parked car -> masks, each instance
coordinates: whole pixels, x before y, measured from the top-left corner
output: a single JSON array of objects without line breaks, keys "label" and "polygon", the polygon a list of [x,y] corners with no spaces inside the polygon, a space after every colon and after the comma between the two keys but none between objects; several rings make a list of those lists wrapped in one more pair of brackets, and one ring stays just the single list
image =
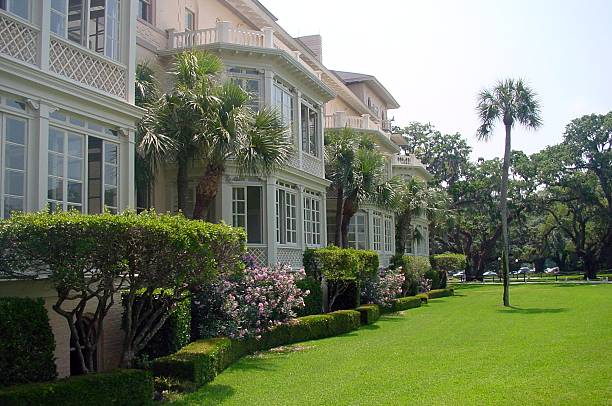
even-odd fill
[{"label": "parked car", "polygon": [[532,269],[528,267],[522,267],[517,271],[515,272],[518,274],[526,274],[532,273],[536,272]]},{"label": "parked car", "polygon": [[464,271],[460,271],[460,272],[455,273],[454,272],[453,277],[458,277],[460,278],[464,276],[465,274],[465,272]]},{"label": "parked car", "polygon": [[493,271],[488,271],[483,273],[483,276],[497,276],[497,272]]},{"label": "parked car", "polygon": [[549,267],[544,270],[544,273],[547,274],[553,275],[561,273],[559,267]]}]

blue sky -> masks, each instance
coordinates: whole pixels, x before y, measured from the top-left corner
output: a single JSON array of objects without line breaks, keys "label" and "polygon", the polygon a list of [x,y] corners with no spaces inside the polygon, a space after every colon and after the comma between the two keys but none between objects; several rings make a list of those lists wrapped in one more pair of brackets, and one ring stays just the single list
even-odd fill
[{"label": "blue sky", "polygon": [[586,114],[612,112],[612,0],[476,0],[464,1],[442,0],[324,0],[261,0],[279,19],[279,23],[292,35],[322,34],[323,38],[324,62],[328,68],[373,74],[392,92],[402,107],[391,114],[401,126],[413,121],[430,122],[443,132],[460,132],[474,149],[474,157],[494,157],[503,155],[503,129],[498,126],[492,141],[478,142],[474,136],[478,123],[474,110],[477,91],[493,86],[499,78],[520,77],[526,80],[538,94],[542,105],[543,127],[535,132],[517,128],[513,134],[513,147],[531,153],[561,141],[564,128],[572,119]]}]

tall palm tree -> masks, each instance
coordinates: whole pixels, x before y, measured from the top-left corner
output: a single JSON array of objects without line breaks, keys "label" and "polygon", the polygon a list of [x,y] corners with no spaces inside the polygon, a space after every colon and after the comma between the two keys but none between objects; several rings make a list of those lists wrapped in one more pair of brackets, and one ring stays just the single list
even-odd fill
[{"label": "tall palm tree", "polygon": [[354,130],[348,127],[338,131],[332,131],[326,132],[325,143],[325,157],[327,178],[332,181],[332,188],[336,193],[336,216],[334,244],[338,247],[342,247],[343,245],[341,228],[344,205],[344,189],[347,184],[351,174],[355,157],[355,151],[358,147],[358,138]]},{"label": "tall palm tree", "polygon": [[200,175],[196,191],[196,200],[193,217],[197,219],[204,218],[211,203],[215,199],[222,174],[228,161],[234,158],[242,174],[267,174],[279,168],[289,159],[293,149],[290,141],[286,139],[286,129],[277,113],[267,108],[255,113],[247,106],[250,96],[236,84],[222,81],[224,68],[220,59],[210,53],[199,51],[189,51],[176,55],[171,74],[173,78],[171,89],[150,107],[142,122],[147,138],[160,142],[148,142],[156,146],[162,145],[166,148],[163,154],[165,159],[175,162],[177,166],[177,190],[179,210],[185,211],[187,207],[189,165],[202,160],[204,170]]},{"label": "tall palm tree", "polygon": [[488,140],[491,136],[496,121],[501,120],[505,127],[505,145],[502,176],[502,181],[500,189],[500,209],[502,224],[503,246],[503,269],[504,285],[503,302],[504,306],[510,306],[509,299],[509,246],[507,202],[509,169],[511,150],[511,131],[516,122],[532,130],[541,127],[540,106],[536,93],[521,80],[507,79],[499,82],[492,90],[485,89],[478,94],[478,101],[477,110],[479,118],[481,124],[477,131],[478,138],[482,140]]},{"label": "tall palm tree", "polygon": [[375,150],[373,143],[366,135],[359,140],[359,145],[354,158],[346,184],[344,186],[344,199],[341,224],[342,246],[348,248],[348,231],[351,220],[358,210],[361,203],[365,201],[371,201],[381,207],[386,208],[392,208],[394,200],[394,189],[392,183],[385,179],[386,166],[386,162],[383,154]]}]

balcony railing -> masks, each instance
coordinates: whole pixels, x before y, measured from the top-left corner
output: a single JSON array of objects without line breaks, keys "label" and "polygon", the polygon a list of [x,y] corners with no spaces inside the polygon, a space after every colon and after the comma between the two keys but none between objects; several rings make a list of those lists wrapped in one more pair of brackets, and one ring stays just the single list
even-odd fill
[{"label": "balcony railing", "polygon": [[383,131],[391,132],[392,130],[392,121],[390,120],[382,120],[381,123],[381,127]]},{"label": "balcony railing", "polygon": [[48,53],[42,53],[48,55],[48,59],[44,60],[39,50],[41,37],[39,28],[14,17],[0,9],[0,54],[4,55],[82,84],[124,99],[128,96],[128,86],[127,67],[104,56],[58,37],[51,35],[48,45]]},{"label": "balcony railing", "polygon": [[399,166],[409,166],[413,167],[418,166],[425,168],[425,167],[419,159],[414,155],[401,155],[397,154],[392,157],[392,165]]},{"label": "balcony railing", "polygon": [[200,47],[213,44],[223,43],[251,47],[267,49],[276,49],[281,50],[297,61],[307,70],[321,80],[321,72],[315,70],[306,63],[301,57],[301,52],[292,50],[275,37],[273,29],[266,27],[259,31],[234,27],[228,21],[219,21],[215,27],[202,29],[191,31],[178,32],[172,29],[168,29],[168,43],[167,48],[170,50],[181,50]]},{"label": "balcony railing", "polygon": [[343,112],[336,112],[331,115],[325,115],[325,128],[342,128],[347,127],[360,130],[381,130],[380,125],[373,121],[369,115],[365,114],[361,116],[350,116]]}]

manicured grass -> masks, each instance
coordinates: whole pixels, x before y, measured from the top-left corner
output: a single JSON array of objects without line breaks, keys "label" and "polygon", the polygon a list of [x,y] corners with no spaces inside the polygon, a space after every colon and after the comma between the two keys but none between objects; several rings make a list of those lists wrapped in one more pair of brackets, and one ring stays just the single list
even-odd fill
[{"label": "manicured grass", "polygon": [[384,316],[375,324],[346,335],[302,344],[246,358],[235,364],[198,392],[185,395],[176,404],[291,405],[402,405],[412,404],[463,405],[467,404],[546,405],[611,405],[612,392],[612,285],[553,285],[512,286],[511,297],[514,309],[500,307],[501,287],[472,285],[457,289],[457,296],[434,300],[420,308],[408,310],[401,315]]}]

